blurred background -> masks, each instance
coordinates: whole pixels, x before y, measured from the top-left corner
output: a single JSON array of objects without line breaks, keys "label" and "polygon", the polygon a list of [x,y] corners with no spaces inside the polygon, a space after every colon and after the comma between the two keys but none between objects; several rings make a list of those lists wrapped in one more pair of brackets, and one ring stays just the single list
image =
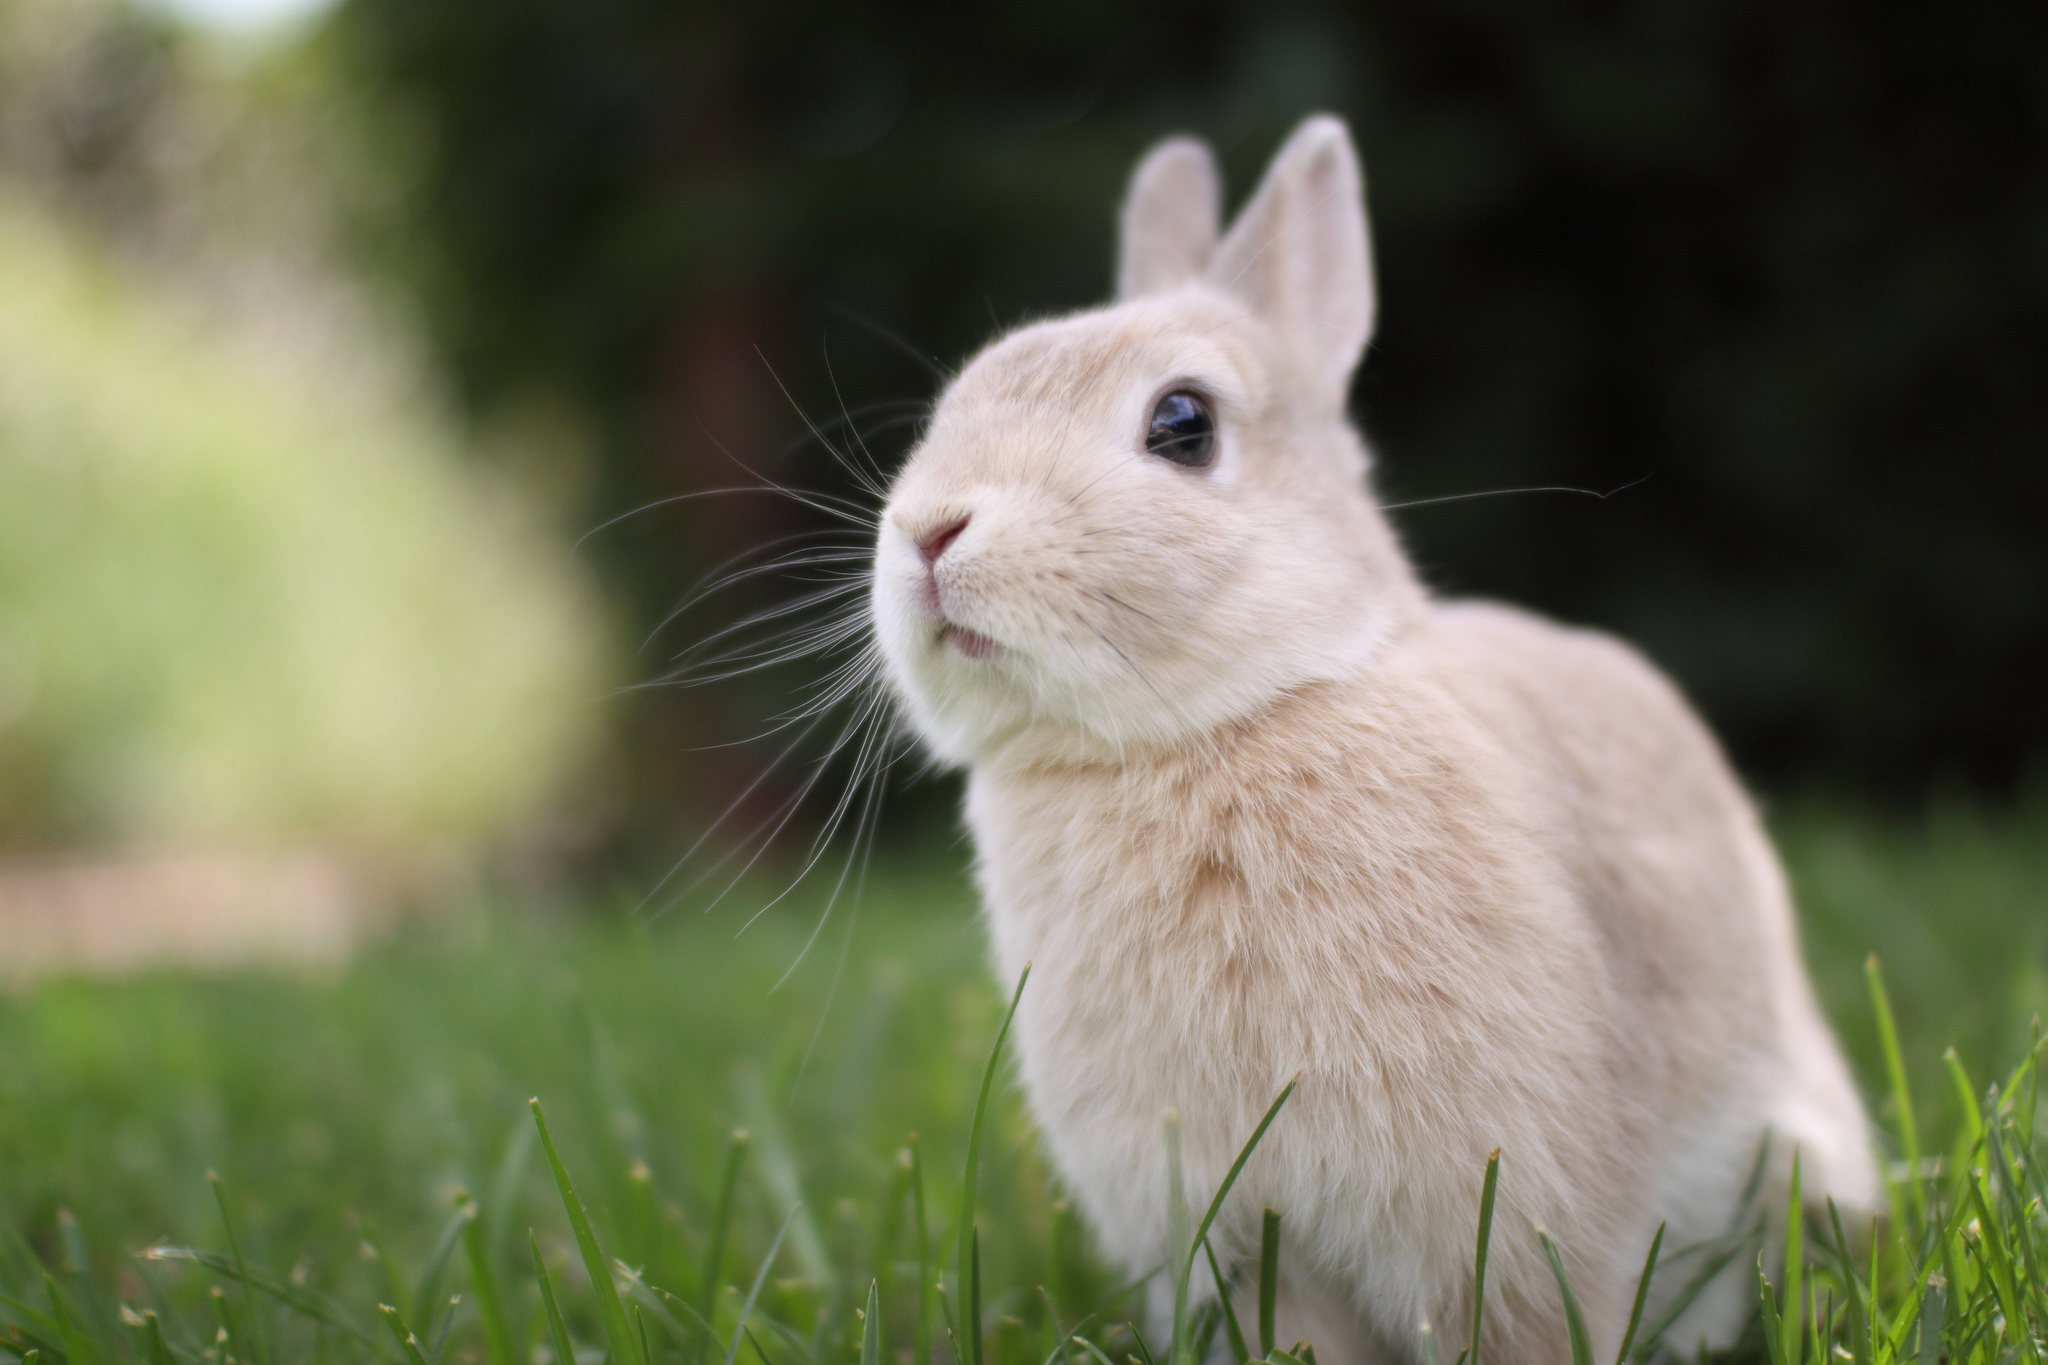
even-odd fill
[{"label": "blurred background", "polygon": [[[737,830],[784,808],[801,767],[755,782],[786,740],[762,738],[816,674],[801,663],[718,687],[663,686],[681,651],[802,588],[769,572],[674,614],[707,569],[831,527],[815,508],[769,493],[684,497],[769,482],[862,498],[826,441],[889,465],[948,368],[1007,325],[1106,296],[1122,179],[1152,139],[1191,130],[1216,144],[1238,198],[1296,118],[1326,108],[1350,118],[1366,160],[1384,306],[1354,402],[1417,560],[1445,591],[1504,596],[1632,638],[1684,683],[1764,793],[1828,792],[1903,811],[1942,791],[1999,806],[2042,780],[2048,601],[2048,10],[1996,2],[1925,8],[1675,0],[1649,4],[747,5],[574,0],[0,0],[0,837],[17,903],[91,902],[87,861],[208,896],[392,899],[499,872],[544,885],[647,884],[729,806]],[[933,780],[891,791],[889,838],[949,837],[953,789]],[[839,792],[828,779],[790,827],[813,828]]]},{"label": "blurred background", "polygon": [[[488,1189],[496,1233],[537,1220],[559,1263],[569,1247],[531,1154],[526,1096],[543,1094],[600,1221],[639,1264],[696,1263],[734,1123],[761,1135],[735,1237],[758,1257],[801,1190],[818,1214],[791,1235],[805,1277],[896,1216],[895,1145],[915,1127],[934,1171],[954,1171],[995,1019],[949,779],[894,775],[858,921],[835,855],[792,889],[848,771],[801,786],[836,720],[776,767],[819,669],[803,660],[705,687],[693,646],[820,585],[775,555],[851,543],[831,516],[764,483],[864,501],[843,459],[893,464],[949,368],[1008,325],[1107,296],[1123,178],[1153,139],[1192,130],[1218,147],[1235,204],[1304,112],[1347,115],[1364,152],[1381,287],[1381,327],[1353,396],[1402,531],[1431,582],[1613,629],[1642,645],[1706,711],[1763,801],[1797,887],[1813,976],[1873,1098],[1885,1089],[1862,963],[1881,954],[1930,1132],[1956,1117],[1943,1048],[1984,1078],[2026,1052],[2048,991],[2048,7],[2026,0],[1918,5],[1790,0],[930,4],[765,0],[0,0],[0,1294],[42,1302],[42,1269],[99,1261],[124,1302],[144,1302],[131,1251],[162,1237],[220,1244],[209,1169],[228,1180],[252,1257],[361,1303],[401,1303],[393,1263],[439,1268],[452,1188]],[[1014,1096],[1002,1095],[988,1181],[991,1282],[1028,1286],[1067,1238]],[[205,1276],[168,1284],[198,1360],[214,1338]],[[696,601],[718,566],[765,570]],[[789,816],[765,853],[746,833]]]}]

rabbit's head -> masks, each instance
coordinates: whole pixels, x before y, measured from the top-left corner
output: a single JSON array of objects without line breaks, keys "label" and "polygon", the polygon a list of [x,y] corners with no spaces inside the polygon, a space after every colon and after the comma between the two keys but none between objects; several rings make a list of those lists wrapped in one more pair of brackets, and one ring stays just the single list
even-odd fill
[{"label": "rabbit's head", "polygon": [[1026,326],[991,343],[952,381],[893,488],[880,524],[871,601],[879,644],[913,724],[942,759],[975,762],[1030,734],[1062,751],[1110,757],[1148,746],[1172,746],[1267,706],[1288,689],[1357,670],[1422,601],[1414,576],[1366,488],[1366,450],[1345,416],[1348,383],[1372,330],[1375,296],[1358,161],[1343,124],[1318,116],[1295,131],[1226,235],[1220,235],[1218,178],[1208,149],[1188,139],[1162,143],[1137,168],[1122,215],[1118,299],[1107,307]]}]

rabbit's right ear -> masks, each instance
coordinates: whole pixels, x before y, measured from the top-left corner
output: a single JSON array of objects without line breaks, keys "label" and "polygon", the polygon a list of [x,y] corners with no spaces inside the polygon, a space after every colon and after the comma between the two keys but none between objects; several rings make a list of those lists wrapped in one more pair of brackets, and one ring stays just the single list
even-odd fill
[{"label": "rabbit's right ear", "polygon": [[1332,116],[1307,118],[1280,149],[1261,184],[1216,251],[1207,274],[1214,285],[1238,296],[1274,328],[1323,401],[1339,408],[1373,327],[1376,298],[1359,160],[1345,124]]},{"label": "rabbit's right ear", "polygon": [[1203,142],[1180,136],[1160,143],[1147,154],[1135,171],[1120,216],[1120,254],[1116,297],[1126,300],[1172,289],[1200,275],[1210,263],[1220,234],[1220,182],[1212,154]]}]

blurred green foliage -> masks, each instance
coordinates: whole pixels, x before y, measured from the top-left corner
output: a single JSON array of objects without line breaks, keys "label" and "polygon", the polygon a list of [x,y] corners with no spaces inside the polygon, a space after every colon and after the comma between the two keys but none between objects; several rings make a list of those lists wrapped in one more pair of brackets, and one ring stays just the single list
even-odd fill
[{"label": "blurred green foliage", "polygon": [[87,243],[17,197],[0,197],[0,848],[85,842],[309,837],[394,854],[486,837],[550,813],[566,775],[591,758],[606,665],[600,604],[559,545],[498,476],[463,467],[459,444],[426,413],[351,402],[319,376],[266,367],[164,305]]},{"label": "blurred green foliage", "polygon": [[[2048,476],[2048,9],[1989,0],[1940,7],[1672,0],[1657,4],[1034,3],[998,6],[653,3],[649,0],[344,0],[330,48],[370,100],[408,184],[382,239],[476,412],[561,394],[603,425],[603,468],[589,522],[757,473],[852,491],[800,422],[777,379],[812,413],[898,427],[875,444],[886,457],[916,416],[870,405],[932,395],[936,374],[1004,325],[1107,294],[1113,207],[1133,158],[1156,136],[1186,128],[1215,140],[1239,196],[1293,120],[1318,107],[1349,115],[1365,152],[1383,293],[1380,333],[1355,395],[1395,503],[1540,485],[1627,491],[1607,500],[1546,493],[1436,504],[1400,516],[1426,572],[1449,589],[1506,596],[1632,636],[1680,676],[1760,777],[1820,774],[1905,793],[1942,774],[2006,790],[2048,747],[2048,712],[2033,702],[2048,663],[2048,543],[2036,526]],[[803,510],[762,503],[657,509],[592,542],[650,630],[699,571],[730,554],[811,525]],[[778,703],[753,695],[716,707],[671,694],[634,719],[653,765],[691,774],[688,741],[731,740]]]}]

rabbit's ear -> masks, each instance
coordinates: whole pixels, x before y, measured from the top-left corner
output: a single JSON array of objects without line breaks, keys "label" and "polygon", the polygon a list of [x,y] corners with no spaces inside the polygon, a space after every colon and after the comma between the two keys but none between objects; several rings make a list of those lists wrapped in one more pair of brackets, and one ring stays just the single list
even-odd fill
[{"label": "rabbit's ear", "polygon": [[1120,252],[1117,287],[1119,300],[1170,290],[1200,275],[1214,254],[1220,230],[1220,184],[1214,160],[1207,146],[1194,138],[1172,138],[1152,148],[1135,171],[1120,216]]},{"label": "rabbit's ear", "polygon": [[1207,270],[1209,281],[1243,300],[1277,330],[1295,357],[1310,369],[1318,393],[1341,405],[1374,323],[1376,299],[1359,161],[1348,131],[1340,119],[1324,115],[1304,120],[1277,154],[1253,198],[1239,214]]}]

